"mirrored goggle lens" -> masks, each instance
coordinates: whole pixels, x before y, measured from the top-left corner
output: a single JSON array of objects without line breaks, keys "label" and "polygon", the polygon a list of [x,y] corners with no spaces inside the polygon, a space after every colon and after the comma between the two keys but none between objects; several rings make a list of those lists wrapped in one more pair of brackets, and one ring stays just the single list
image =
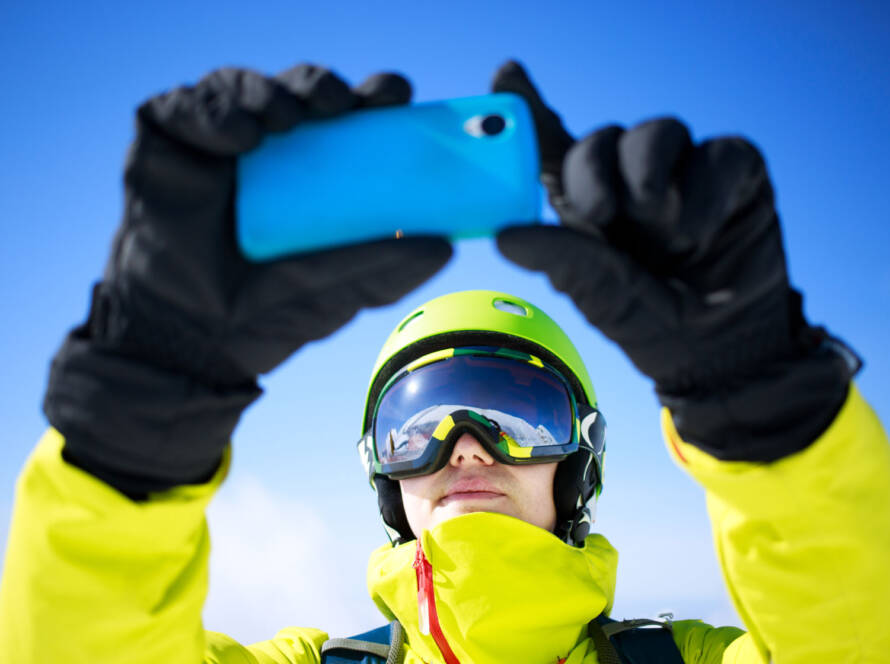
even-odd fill
[{"label": "mirrored goggle lens", "polygon": [[423,455],[435,433],[450,414],[460,410],[471,410],[501,431],[500,448],[512,457],[525,459],[547,452],[554,454],[565,453],[558,447],[571,444],[573,434],[573,408],[568,386],[560,376],[551,370],[525,361],[487,355],[457,355],[452,357],[421,366],[396,379],[380,397],[374,424],[374,437],[378,461],[384,466],[414,460]]}]

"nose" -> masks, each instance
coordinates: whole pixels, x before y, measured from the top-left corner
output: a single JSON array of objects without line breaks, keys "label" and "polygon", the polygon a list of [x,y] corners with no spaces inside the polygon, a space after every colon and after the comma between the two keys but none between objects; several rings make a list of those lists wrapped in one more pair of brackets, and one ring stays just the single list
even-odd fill
[{"label": "nose", "polygon": [[455,441],[449,462],[450,465],[457,467],[473,465],[481,465],[486,466],[493,465],[494,461],[493,457],[489,454],[481,443],[471,433],[464,433]]}]

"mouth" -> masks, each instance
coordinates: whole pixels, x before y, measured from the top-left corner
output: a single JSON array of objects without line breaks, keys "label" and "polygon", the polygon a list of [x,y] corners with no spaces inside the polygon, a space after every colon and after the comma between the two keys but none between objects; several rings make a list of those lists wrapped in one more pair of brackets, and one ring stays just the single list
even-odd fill
[{"label": "mouth", "polygon": [[447,488],[444,496],[438,501],[442,506],[452,502],[465,501],[484,501],[493,500],[504,497],[504,493],[491,483],[481,478],[467,478],[456,481]]}]

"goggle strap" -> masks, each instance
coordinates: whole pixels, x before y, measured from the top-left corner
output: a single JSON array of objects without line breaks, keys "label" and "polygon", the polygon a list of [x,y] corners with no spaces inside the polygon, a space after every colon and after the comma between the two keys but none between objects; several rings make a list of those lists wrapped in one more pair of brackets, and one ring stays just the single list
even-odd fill
[{"label": "goggle strap", "polygon": [[357,447],[361,463],[367,474],[371,485],[376,490],[374,483],[374,477],[376,473],[376,467],[373,435],[369,432],[364,435],[357,443]]}]

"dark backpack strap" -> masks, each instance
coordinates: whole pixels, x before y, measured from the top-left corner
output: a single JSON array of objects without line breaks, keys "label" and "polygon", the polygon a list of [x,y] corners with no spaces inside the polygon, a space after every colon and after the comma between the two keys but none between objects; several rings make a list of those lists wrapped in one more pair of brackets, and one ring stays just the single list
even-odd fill
[{"label": "dark backpack strap", "polygon": [[670,623],[644,619],[617,621],[602,615],[589,623],[588,632],[596,647],[601,664],[683,664],[682,656],[674,641]]},{"label": "dark backpack strap", "polygon": [[349,638],[341,638],[329,639],[321,647],[321,658],[322,664],[344,664],[350,662],[359,662],[363,664],[397,664],[402,661],[403,655],[404,632],[400,623],[396,619],[389,624]]},{"label": "dark backpack strap", "polygon": [[622,660],[619,656],[615,648],[603,630],[603,625],[600,620],[601,616],[590,622],[588,626],[588,633],[594,642],[599,662],[599,664],[623,664]]}]

